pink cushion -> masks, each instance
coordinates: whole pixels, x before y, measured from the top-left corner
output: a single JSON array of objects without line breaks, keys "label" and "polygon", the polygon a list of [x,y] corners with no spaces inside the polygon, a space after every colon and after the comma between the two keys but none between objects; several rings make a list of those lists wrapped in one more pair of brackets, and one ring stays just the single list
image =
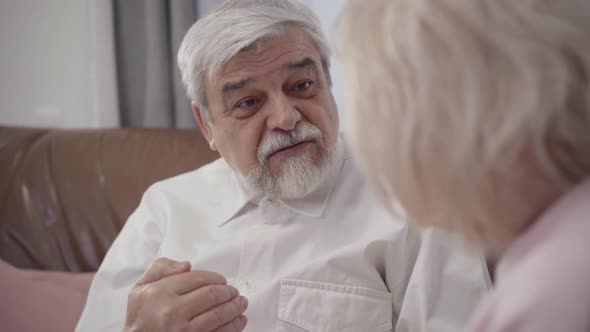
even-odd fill
[{"label": "pink cushion", "polygon": [[18,269],[0,260],[0,327],[3,331],[42,332],[56,332],[73,331],[82,311],[94,273],[69,273]]}]

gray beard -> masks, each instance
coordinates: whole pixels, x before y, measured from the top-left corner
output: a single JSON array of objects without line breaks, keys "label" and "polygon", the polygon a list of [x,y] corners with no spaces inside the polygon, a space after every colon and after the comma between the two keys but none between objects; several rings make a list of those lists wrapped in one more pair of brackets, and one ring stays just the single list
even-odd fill
[{"label": "gray beard", "polygon": [[260,197],[265,197],[283,199],[303,198],[317,189],[334,169],[336,160],[335,155],[336,145],[329,150],[322,149],[319,164],[315,163],[310,153],[307,153],[290,157],[284,160],[281,169],[281,175],[275,176],[270,173],[267,163],[263,163],[243,178],[246,185]]}]

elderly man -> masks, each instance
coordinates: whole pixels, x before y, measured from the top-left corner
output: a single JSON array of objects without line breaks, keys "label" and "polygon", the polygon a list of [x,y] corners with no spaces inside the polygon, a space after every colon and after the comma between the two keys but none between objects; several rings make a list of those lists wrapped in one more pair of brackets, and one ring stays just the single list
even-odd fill
[{"label": "elderly man", "polygon": [[339,134],[338,112],[330,89],[329,52],[316,17],[305,7],[293,1],[234,0],[226,2],[217,11],[197,22],[187,33],[177,56],[196,118],[212,149],[219,151],[222,158],[198,170],[156,184],[149,189],[107,255],[96,276],[77,331],[289,331],[459,331],[489,282],[483,259],[462,255],[440,231],[418,231],[405,223],[394,211],[385,211],[352,162]]}]

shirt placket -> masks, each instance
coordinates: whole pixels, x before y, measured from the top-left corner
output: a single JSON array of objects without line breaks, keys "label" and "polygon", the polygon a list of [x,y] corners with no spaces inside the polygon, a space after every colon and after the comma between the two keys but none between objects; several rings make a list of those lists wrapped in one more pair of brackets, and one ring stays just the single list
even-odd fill
[{"label": "shirt placket", "polygon": [[263,199],[259,204],[256,218],[260,218],[260,222],[253,225],[243,242],[241,248],[241,254],[239,266],[235,284],[242,294],[247,297],[251,297],[255,295],[259,286],[272,279],[273,273],[273,264],[277,250],[277,233],[280,229],[282,225],[292,217],[291,213],[277,202],[267,199]]}]

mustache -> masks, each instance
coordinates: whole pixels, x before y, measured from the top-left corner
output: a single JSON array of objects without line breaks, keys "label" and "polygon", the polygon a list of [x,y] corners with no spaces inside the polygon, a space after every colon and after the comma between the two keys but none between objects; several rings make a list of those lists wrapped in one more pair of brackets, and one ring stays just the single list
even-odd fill
[{"label": "mustache", "polygon": [[259,146],[257,150],[257,158],[262,163],[268,159],[270,155],[280,150],[306,141],[319,140],[322,136],[321,131],[315,126],[308,122],[299,122],[292,131],[286,132],[275,131],[270,133]]}]

